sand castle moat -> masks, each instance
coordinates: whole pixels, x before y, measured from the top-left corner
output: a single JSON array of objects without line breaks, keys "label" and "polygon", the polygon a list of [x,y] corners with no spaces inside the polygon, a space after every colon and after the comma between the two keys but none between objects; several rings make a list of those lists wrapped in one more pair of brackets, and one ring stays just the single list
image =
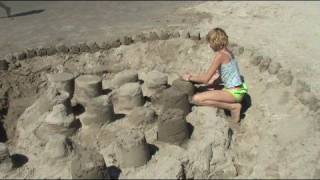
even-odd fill
[{"label": "sand castle moat", "polygon": [[[216,108],[195,106],[190,102],[193,94],[205,87],[181,80],[180,75],[188,70],[197,73],[204,72],[210,63],[212,53],[199,32],[162,32],[144,32],[132,37],[125,36],[118,39],[101,43],[58,44],[54,47],[42,47],[30,49],[7,56],[0,62],[1,80],[1,116],[4,126],[0,132],[6,136],[0,145],[0,169],[2,178],[174,178],[182,179],[189,178],[228,178],[267,177],[272,178],[309,176],[316,177],[320,168],[314,160],[315,154],[300,151],[295,153],[289,149],[303,147],[309,149],[318,147],[317,141],[319,125],[315,117],[319,114],[319,102],[306,83],[294,77],[290,70],[283,68],[281,64],[267,56],[233,43],[229,44],[239,61],[241,71],[249,87],[249,94],[243,103],[241,127],[236,128],[231,124],[227,114]],[[306,166],[314,172],[311,176],[305,169],[298,169],[303,161],[298,159],[294,164],[290,162],[297,156],[303,156],[312,163]],[[301,120],[311,122],[305,125],[305,131],[294,134],[290,133],[301,124]],[[14,158],[15,153],[27,159],[22,163]],[[282,124],[276,128],[268,129],[275,123]],[[306,132],[315,136],[304,137]],[[289,119],[291,124],[287,122],[279,123]]]}]

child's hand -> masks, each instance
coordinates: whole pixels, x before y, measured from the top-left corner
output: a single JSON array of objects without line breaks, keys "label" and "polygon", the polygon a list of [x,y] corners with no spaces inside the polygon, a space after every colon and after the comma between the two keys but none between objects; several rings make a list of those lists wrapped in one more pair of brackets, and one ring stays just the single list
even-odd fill
[{"label": "child's hand", "polygon": [[182,79],[186,81],[190,81],[190,79],[192,75],[189,73],[187,73],[183,75],[182,78]]}]

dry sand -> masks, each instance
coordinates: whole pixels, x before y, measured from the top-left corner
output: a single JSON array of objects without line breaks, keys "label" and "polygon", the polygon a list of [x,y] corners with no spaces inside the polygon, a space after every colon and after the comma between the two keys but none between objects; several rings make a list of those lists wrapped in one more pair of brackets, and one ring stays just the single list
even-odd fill
[{"label": "dry sand", "polygon": [[[21,104],[18,93],[24,98],[30,94],[34,95],[24,107],[31,106],[20,116],[23,110],[12,113],[11,118],[19,115],[17,122],[18,135],[13,137],[12,129],[8,143],[10,154],[21,154],[28,157],[28,163],[8,173],[1,173],[2,178],[71,178],[70,166],[72,158],[77,157],[80,145],[97,150],[103,155],[107,167],[120,167],[121,171],[120,178],[129,178],[320,178],[319,149],[319,140],[320,134],[319,113],[317,114],[301,103],[295,95],[294,86],[285,86],[275,75],[271,75],[266,71],[261,73],[257,67],[249,63],[252,58],[251,51],[268,56],[290,69],[294,76],[310,84],[312,91],[317,93],[320,87],[317,83],[319,72],[316,68],[320,64],[314,59],[320,51],[316,37],[320,35],[320,28],[316,21],[319,14],[317,10],[319,2],[217,2],[206,2],[193,7],[179,9],[176,13],[180,15],[193,12],[210,14],[213,18],[206,18],[191,30],[199,30],[203,35],[212,27],[219,26],[226,29],[232,42],[236,42],[245,48],[245,52],[237,56],[242,74],[249,87],[251,106],[245,113],[240,129],[230,132],[227,119],[211,107],[193,107],[185,120],[194,127],[191,137],[180,146],[158,141],[156,124],[151,123],[138,130],[144,131],[147,143],[152,144],[151,158],[146,165],[134,168],[121,167],[116,156],[116,134],[133,126],[125,116],[100,128],[80,128],[70,139],[74,143],[72,152],[67,149],[64,157],[51,159],[42,152],[46,145],[37,133],[48,113],[38,115],[36,97],[46,89],[46,79],[45,72],[54,72],[69,71],[75,73],[90,72],[97,67],[104,66],[117,71],[128,69],[139,71],[139,75],[154,70],[168,74],[169,83],[184,72],[189,71],[196,73],[204,72],[210,63],[212,53],[206,44],[184,39],[173,39],[162,41],[141,42],[97,53],[66,56],[37,57],[29,60],[16,70],[8,73],[0,78],[11,82],[2,82],[4,87],[9,84],[16,86],[10,94]],[[113,78],[114,74],[104,74],[105,82]],[[146,102],[143,106],[153,108],[152,103]],[[109,174],[118,176],[119,174],[109,169]],[[18,82],[31,81],[26,86]],[[28,85],[29,89],[20,91]],[[19,73],[24,76],[14,75]]]}]

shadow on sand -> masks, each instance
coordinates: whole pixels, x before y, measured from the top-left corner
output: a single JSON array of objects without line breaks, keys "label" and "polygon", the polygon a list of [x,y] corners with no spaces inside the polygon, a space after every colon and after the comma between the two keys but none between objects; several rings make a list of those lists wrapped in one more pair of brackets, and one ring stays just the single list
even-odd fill
[{"label": "shadow on sand", "polygon": [[0,17],[1,18],[11,18],[25,16],[29,15],[43,13],[41,12],[45,11],[44,9],[40,9],[38,10],[34,10],[23,12],[13,14],[7,15],[9,16],[4,16]]}]

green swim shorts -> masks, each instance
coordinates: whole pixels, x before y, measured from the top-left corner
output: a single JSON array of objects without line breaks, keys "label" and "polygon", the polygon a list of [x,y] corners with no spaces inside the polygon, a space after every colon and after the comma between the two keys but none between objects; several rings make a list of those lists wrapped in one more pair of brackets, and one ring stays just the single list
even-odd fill
[{"label": "green swim shorts", "polygon": [[231,89],[227,88],[223,88],[223,90],[228,92],[235,98],[236,102],[241,102],[244,96],[248,91],[247,85],[244,83],[242,84],[241,84],[239,88],[233,88]]}]

